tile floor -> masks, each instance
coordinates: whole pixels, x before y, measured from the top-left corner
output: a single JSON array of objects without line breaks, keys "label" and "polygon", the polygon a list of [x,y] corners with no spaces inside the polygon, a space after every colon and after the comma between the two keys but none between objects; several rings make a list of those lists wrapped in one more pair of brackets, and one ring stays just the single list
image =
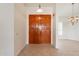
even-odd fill
[{"label": "tile floor", "polygon": [[19,56],[79,56],[79,41],[75,41],[66,39],[60,39],[58,40],[57,41],[57,45],[56,46],[58,47],[54,48],[52,47],[54,46],[47,44],[32,44],[27,46],[20,52]]}]

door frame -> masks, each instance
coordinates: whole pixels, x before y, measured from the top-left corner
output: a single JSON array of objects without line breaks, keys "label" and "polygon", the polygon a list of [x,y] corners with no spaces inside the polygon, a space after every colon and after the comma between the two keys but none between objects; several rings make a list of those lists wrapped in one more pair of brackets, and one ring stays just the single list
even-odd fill
[{"label": "door frame", "polygon": [[[26,43],[28,46],[29,42],[29,15],[51,15],[51,46],[52,44],[54,48],[56,43],[54,42],[56,42],[55,35],[55,31],[57,31],[53,29],[55,28],[54,24],[55,26],[54,21],[54,17],[53,13],[51,14],[30,14],[26,15],[26,19],[27,17],[26,22]],[[53,36],[53,37],[52,38],[52,36]]]},{"label": "door frame", "polygon": [[[51,35],[51,15],[47,14],[44,15],[44,14],[39,14],[38,16],[37,14],[31,15],[31,14],[29,15],[29,21],[31,21],[31,19],[35,16],[35,17],[39,17],[40,15],[41,17],[44,16],[44,17],[48,17],[48,19],[47,20],[50,21],[50,22],[47,23],[50,24],[50,29],[48,29],[50,31],[48,36],[49,38],[47,39],[48,40],[48,43],[47,44],[51,44],[51,38],[54,39],[52,38],[53,36]],[[32,38],[31,37],[30,35],[31,33],[29,33],[29,44],[34,44],[30,42]],[[31,23],[29,22],[29,25],[31,25]],[[32,16],[32,18],[30,18]],[[30,28],[29,29],[30,30]],[[45,19],[46,19],[46,18]],[[30,31],[29,31],[30,32]],[[50,36],[49,36],[50,35]],[[52,36],[52,37],[51,37]],[[46,43],[45,44],[46,44]]]}]

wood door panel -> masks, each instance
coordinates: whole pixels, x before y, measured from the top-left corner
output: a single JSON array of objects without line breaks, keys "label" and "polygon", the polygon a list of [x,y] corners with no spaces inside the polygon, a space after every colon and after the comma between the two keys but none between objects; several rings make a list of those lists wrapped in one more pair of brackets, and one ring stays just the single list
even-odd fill
[{"label": "wood door panel", "polygon": [[32,44],[51,44],[51,15],[29,15],[29,43]]}]

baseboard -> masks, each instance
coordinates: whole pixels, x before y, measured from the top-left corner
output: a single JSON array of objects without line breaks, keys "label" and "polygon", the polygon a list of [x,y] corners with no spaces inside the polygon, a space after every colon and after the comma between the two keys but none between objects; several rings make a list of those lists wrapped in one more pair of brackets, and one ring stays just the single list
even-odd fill
[{"label": "baseboard", "polygon": [[17,56],[18,56],[21,51],[25,48],[26,44],[19,50],[18,50],[16,54],[14,55]]}]

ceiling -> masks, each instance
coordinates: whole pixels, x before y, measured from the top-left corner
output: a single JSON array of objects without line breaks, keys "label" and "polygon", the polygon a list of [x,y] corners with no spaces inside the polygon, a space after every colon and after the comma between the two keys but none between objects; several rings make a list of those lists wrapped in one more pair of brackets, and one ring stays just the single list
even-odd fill
[{"label": "ceiling", "polygon": [[[54,9],[56,10],[56,14],[58,14],[60,16],[71,16],[72,14],[72,4],[70,3],[55,3],[57,4],[54,3],[24,3],[24,6],[27,7],[37,7],[38,9],[39,4],[40,4],[42,8],[45,7],[50,7]],[[77,3],[75,3],[74,6],[74,13],[75,15],[79,15],[79,4]],[[56,8],[57,9],[55,9],[55,8]]]},{"label": "ceiling", "polygon": [[43,7],[51,7],[55,6],[55,3],[26,3],[23,5],[26,7],[38,7],[39,5],[40,4],[42,8]]},{"label": "ceiling", "polygon": [[[70,3],[57,3],[56,6],[56,13],[60,16],[68,16],[72,15],[72,4]],[[77,3],[75,4],[74,5],[74,13],[75,15],[79,15],[79,4]]]}]

